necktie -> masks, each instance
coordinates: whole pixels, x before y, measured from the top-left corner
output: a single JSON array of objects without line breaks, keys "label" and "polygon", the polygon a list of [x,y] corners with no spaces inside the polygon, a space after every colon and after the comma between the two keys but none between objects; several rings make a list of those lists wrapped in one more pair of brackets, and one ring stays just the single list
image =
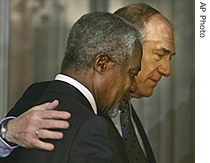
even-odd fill
[{"label": "necktie", "polygon": [[143,127],[141,122],[132,105],[130,105],[131,107],[132,117],[137,126],[139,132],[143,142],[145,149],[146,155],[147,153],[147,158],[149,163],[156,163],[156,162],[151,146],[146,134]]},{"label": "necktie", "polygon": [[125,144],[127,152],[130,162],[131,163],[146,163],[148,162],[141,147],[140,146],[136,136],[134,128],[132,124],[131,118],[130,111],[129,103],[127,102],[122,106],[121,111],[120,118],[122,130],[123,137]]}]

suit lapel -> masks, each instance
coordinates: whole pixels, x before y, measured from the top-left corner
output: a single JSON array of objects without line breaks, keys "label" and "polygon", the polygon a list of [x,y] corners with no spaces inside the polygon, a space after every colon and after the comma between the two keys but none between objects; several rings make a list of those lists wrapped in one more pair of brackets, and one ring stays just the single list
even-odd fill
[{"label": "suit lapel", "polygon": [[132,108],[132,115],[135,122],[138,130],[141,136],[145,149],[149,162],[150,163],[156,163],[156,161],[151,147],[148,139],[144,129],[141,122],[134,109],[132,105],[131,110]]}]

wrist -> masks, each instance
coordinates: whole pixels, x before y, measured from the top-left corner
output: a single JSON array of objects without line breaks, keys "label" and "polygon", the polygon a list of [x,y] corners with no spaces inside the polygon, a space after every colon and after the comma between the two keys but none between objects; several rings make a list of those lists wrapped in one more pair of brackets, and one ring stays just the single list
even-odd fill
[{"label": "wrist", "polygon": [[8,120],[7,120],[3,122],[2,121],[1,127],[0,136],[4,139],[6,140],[6,136],[7,128],[6,128]]},{"label": "wrist", "polygon": [[0,126],[0,137],[7,143],[12,146],[16,145],[13,143],[11,142],[13,142],[11,137],[9,133],[9,128],[10,130],[9,126],[10,122],[11,122],[13,121],[15,117],[7,117],[1,121]]},{"label": "wrist", "polygon": [[13,141],[12,136],[10,131],[12,128],[11,127],[13,126],[10,125],[13,120],[14,119],[10,119],[5,122],[5,127],[6,131],[4,137],[5,135],[4,141],[5,139],[8,143],[12,143]]}]

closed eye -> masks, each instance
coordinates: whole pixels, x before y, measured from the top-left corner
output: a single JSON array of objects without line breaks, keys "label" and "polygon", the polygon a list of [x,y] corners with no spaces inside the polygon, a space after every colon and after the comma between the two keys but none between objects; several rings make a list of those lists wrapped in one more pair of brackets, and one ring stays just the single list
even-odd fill
[{"label": "closed eye", "polygon": [[154,53],[155,55],[155,59],[158,60],[162,59],[165,55],[160,53]]}]

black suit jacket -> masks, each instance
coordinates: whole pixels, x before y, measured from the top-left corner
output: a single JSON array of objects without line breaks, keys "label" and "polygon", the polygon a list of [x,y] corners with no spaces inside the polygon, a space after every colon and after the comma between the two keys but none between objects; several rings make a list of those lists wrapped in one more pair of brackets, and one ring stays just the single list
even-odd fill
[{"label": "black suit jacket", "polygon": [[[17,116],[23,113],[29,109],[33,106],[34,106],[41,97],[45,90],[46,90],[50,83],[50,81],[46,81],[46,82],[37,83],[33,84],[25,91],[23,95],[18,101],[15,105],[10,111],[7,115],[8,116],[12,116],[10,115]],[[154,155],[148,139],[141,122],[135,111],[133,107],[132,108],[132,115],[135,122],[138,130],[142,138],[145,149],[149,162],[150,163],[156,163]]]},{"label": "black suit jacket", "polygon": [[[30,108],[32,105],[29,99],[34,98],[34,102],[36,101],[34,97],[37,97],[42,94],[36,89],[40,87],[40,91],[45,90],[41,99],[38,103],[42,103],[56,99],[58,99],[60,103],[56,109],[71,112],[71,117],[69,121],[71,125],[69,129],[61,131],[64,133],[64,138],[61,140],[44,140],[52,143],[55,145],[55,150],[51,151],[47,151],[35,149],[25,149],[20,147],[18,150],[14,150],[11,155],[7,158],[5,160],[15,157],[15,162],[22,163],[57,163],[59,162],[64,163],[69,162],[73,163],[88,162],[92,163],[97,162],[102,162],[106,163],[109,162],[118,163],[128,162],[128,158],[126,152],[123,140],[114,126],[111,121],[108,120],[101,116],[95,115],[90,104],[86,98],[74,87],[64,82],[58,81],[52,81],[50,84],[48,83],[38,84],[38,87],[33,91],[40,93],[32,95],[26,91],[25,95],[29,94],[28,99],[24,102],[23,98],[17,103],[18,109],[13,108],[8,115],[16,115],[20,114],[25,111],[21,105],[25,102],[24,107],[26,107],[26,102]],[[46,90],[43,88],[49,84]],[[14,154],[17,152],[19,154]]]}]

